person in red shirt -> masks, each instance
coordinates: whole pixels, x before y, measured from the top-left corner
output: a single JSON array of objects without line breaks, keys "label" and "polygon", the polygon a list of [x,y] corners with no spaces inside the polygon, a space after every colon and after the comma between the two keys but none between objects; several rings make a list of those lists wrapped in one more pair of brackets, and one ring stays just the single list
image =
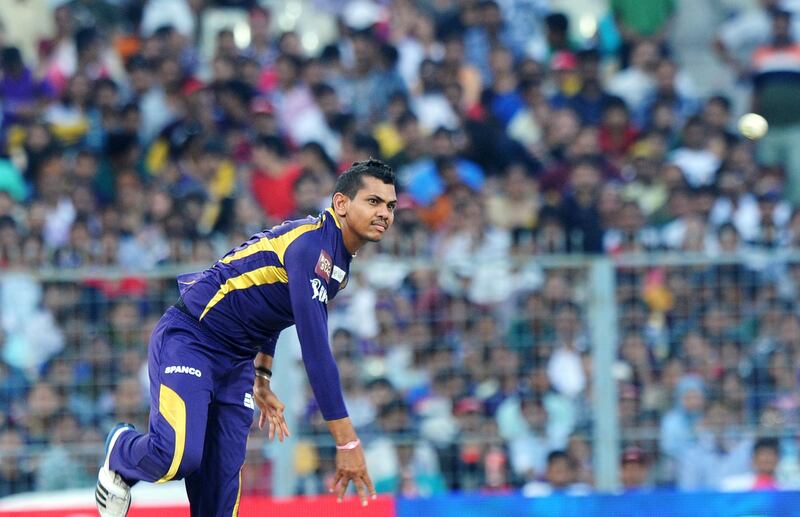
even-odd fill
[{"label": "person in red shirt", "polygon": [[250,184],[254,198],[270,221],[276,224],[284,220],[296,210],[293,192],[293,185],[301,173],[301,166],[289,160],[285,145],[280,138],[273,136],[261,136],[253,143],[252,152],[252,172]]},{"label": "person in red shirt", "polygon": [[603,109],[602,119],[599,128],[598,138],[600,147],[603,153],[608,157],[618,166],[624,156],[635,142],[639,134],[632,122],[628,108],[623,100],[618,97],[609,97]]}]

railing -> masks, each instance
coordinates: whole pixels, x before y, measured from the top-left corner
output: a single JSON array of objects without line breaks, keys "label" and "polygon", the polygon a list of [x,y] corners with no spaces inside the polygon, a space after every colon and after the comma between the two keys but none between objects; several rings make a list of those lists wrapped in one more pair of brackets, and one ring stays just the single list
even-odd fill
[{"label": "railing", "polygon": [[[378,257],[354,262],[353,283],[329,306],[332,341],[351,413],[362,436],[374,481],[384,492],[434,494],[452,489],[475,490],[518,488],[545,475],[546,453],[559,448],[569,451],[575,479],[605,492],[619,488],[619,451],[634,443],[646,451],[649,486],[684,486],[685,451],[703,451],[705,440],[726,440],[726,447],[745,449],[755,436],[779,437],[783,450],[782,473],[794,484],[792,439],[797,429],[798,390],[795,366],[800,358],[800,330],[794,298],[800,283],[800,254],[781,251],[713,257],[705,255],[622,255],[613,257],[549,256],[490,264],[403,262]],[[146,430],[148,401],[142,375],[149,333],[162,312],[176,299],[175,274],[203,266],[190,266],[138,273],[118,270],[48,270],[0,273],[3,359],[16,368],[0,367],[0,495],[30,489],[57,489],[91,484],[106,429],[117,420],[133,421]],[[289,408],[293,437],[286,445],[266,444],[263,431],[253,430],[249,441],[244,491],[258,495],[322,492],[329,481],[334,458],[325,427],[313,409],[290,331],[279,342],[274,386]],[[681,383],[702,390],[704,406],[676,413],[674,391]],[[709,479],[688,488],[714,489],[719,480]]]}]

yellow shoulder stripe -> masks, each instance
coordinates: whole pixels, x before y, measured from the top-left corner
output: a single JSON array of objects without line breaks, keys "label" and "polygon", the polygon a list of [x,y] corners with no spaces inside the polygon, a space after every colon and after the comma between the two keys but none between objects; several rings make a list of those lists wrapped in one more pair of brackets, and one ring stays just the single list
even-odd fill
[{"label": "yellow shoulder stripe", "polygon": [[330,214],[332,217],[337,227],[337,228],[341,229],[341,224],[338,217],[331,206],[326,209],[326,212]]},{"label": "yellow shoulder stripe", "polygon": [[277,266],[265,266],[247,272],[235,277],[228,279],[218,290],[205,307],[199,318],[201,321],[211,308],[212,308],[230,292],[235,290],[244,289],[254,286],[277,283],[288,283],[288,276],[284,268]]},{"label": "yellow shoulder stripe", "polygon": [[310,223],[301,225],[277,237],[265,237],[243,249],[233,254],[223,258],[220,262],[227,264],[236,260],[245,258],[262,251],[272,251],[276,253],[282,265],[287,247],[296,239],[307,232],[321,228],[323,223],[322,219],[316,223]]}]

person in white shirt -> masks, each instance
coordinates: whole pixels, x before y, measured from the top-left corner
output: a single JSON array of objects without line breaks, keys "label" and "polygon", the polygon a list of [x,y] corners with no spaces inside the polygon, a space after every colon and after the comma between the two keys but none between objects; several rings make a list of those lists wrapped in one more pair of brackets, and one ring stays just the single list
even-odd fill
[{"label": "person in white shirt", "polygon": [[779,445],[777,439],[771,438],[762,438],[757,441],[753,448],[752,471],[745,474],[730,476],[722,480],[720,488],[723,492],[735,492],[781,490],[781,486],[777,478],[776,473],[779,461]]}]

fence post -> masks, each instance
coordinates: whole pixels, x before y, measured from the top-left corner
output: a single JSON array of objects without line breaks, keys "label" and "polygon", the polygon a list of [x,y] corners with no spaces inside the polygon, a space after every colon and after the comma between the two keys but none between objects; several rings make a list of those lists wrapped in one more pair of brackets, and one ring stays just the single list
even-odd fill
[{"label": "fence post", "polygon": [[[305,402],[304,397],[305,393],[303,371],[301,367],[299,339],[294,326],[284,330],[280,335],[277,343],[273,366],[272,388],[286,406],[285,419],[292,436],[282,443],[275,439],[273,443],[265,442],[265,456],[273,461],[272,476],[272,495],[278,497],[285,497],[293,495],[296,483],[296,478],[294,466],[294,459],[299,427],[299,416],[302,412]],[[266,436],[266,429],[260,432],[262,436]]]},{"label": "fence post", "polygon": [[613,367],[617,355],[618,333],[617,307],[615,293],[616,281],[614,264],[608,257],[594,258],[590,263],[589,280],[589,311],[588,318],[592,348],[592,388],[593,398],[592,405],[594,418],[593,433],[593,458],[595,486],[598,491],[613,491],[618,487],[619,477],[620,433],[619,429],[617,387],[613,375]]}]

